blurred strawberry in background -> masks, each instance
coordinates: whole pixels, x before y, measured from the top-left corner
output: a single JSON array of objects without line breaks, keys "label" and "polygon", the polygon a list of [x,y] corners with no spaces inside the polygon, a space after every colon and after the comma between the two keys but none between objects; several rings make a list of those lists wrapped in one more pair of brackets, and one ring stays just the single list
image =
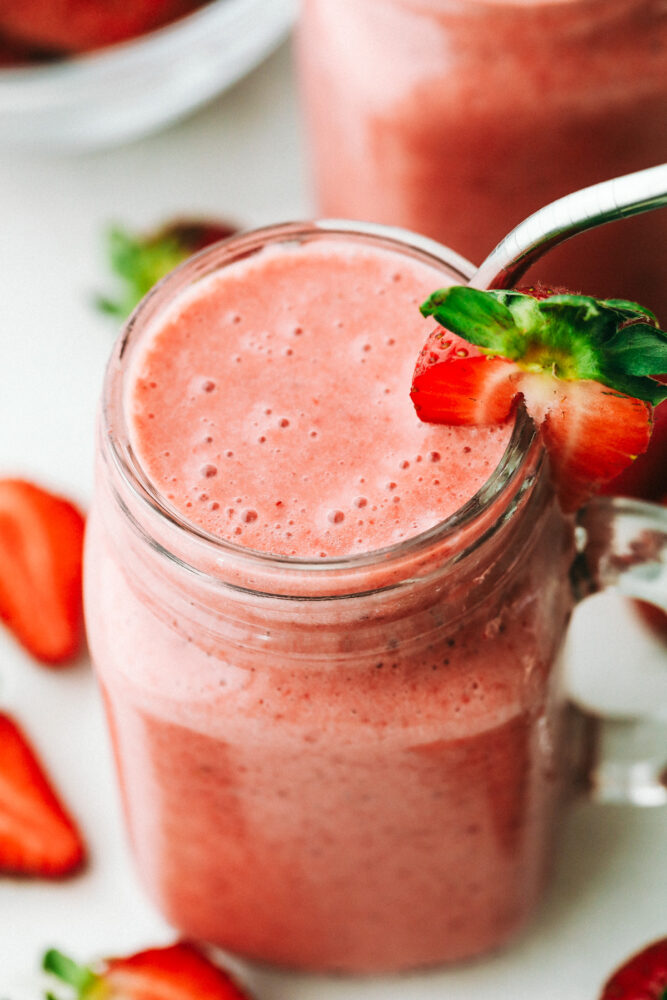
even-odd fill
[{"label": "blurred strawberry in background", "polygon": [[[249,1000],[249,996],[226,970],[211,961],[204,952],[191,942],[181,941],[167,947],[147,949],[129,956],[109,958],[92,967],[80,965],[54,948],[47,952],[43,960],[43,968],[69,986],[79,1000],[185,1000]],[[50,1000],[57,1000],[53,993],[49,993]]]},{"label": "blurred strawberry in background", "polygon": [[152,231],[142,234],[133,234],[119,227],[110,228],[107,238],[107,253],[110,266],[118,281],[118,291],[113,297],[99,296],[96,303],[102,311],[119,318],[126,318],[149,290],[162,278],[186,259],[209,245],[231,236],[238,231],[238,227],[226,221],[208,218],[204,219],[183,217],[169,221]]},{"label": "blurred strawberry in background", "polygon": [[628,961],[614,972],[604,985],[600,1000],[664,1000],[667,995],[667,937],[656,941],[631,957]]},{"label": "blurred strawberry in background", "polygon": [[[161,27],[203,5],[203,0],[98,0],[0,0],[0,39],[6,52],[14,51],[18,59],[30,59],[46,53],[57,54],[63,57],[104,47],[131,39]],[[5,56],[2,63],[9,64],[9,59]]]}]

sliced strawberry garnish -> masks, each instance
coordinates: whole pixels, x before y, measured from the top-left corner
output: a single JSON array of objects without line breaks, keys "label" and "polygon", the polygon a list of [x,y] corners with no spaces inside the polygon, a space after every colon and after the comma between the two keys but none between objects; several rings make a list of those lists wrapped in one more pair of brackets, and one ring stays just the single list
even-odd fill
[{"label": "sliced strawberry garnish", "polygon": [[68,501],[23,480],[0,479],[0,616],[23,645],[37,658],[46,663],[59,664],[72,658],[79,649],[82,639],[82,553],[84,520],[80,512]]},{"label": "sliced strawberry garnish", "polygon": [[227,972],[213,963],[195,946],[185,941],[168,947],[149,949],[128,957],[107,959],[95,969],[80,966],[54,949],[46,953],[43,964],[45,969],[75,988],[78,998],[103,997],[107,1000],[248,1000],[248,995],[242,991]]},{"label": "sliced strawberry garnish", "polygon": [[652,376],[667,369],[667,335],[657,328],[654,317],[641,307],[620,300],[602,302],[585,296],[556,294],[542,288],[521,292],[482,292],[469,288],[456,287],[435,293],[422,308],[424,315],[433,315],[447,330],[446,334],[432,334],[418,360],[411,393],[417,413],[423,421],[453,424],[490,425],[504,422],[521,401],[540,431],[550,458],[552,476],[564,510],[574,510],[605,482],[616,476],[649,445],[653,405],[667,398],[667,389]]},{"label": "sliced strawberry garnish", "polygon": [[[550,458],[552,476],[557,483],[561,504],[565,510],[576,510],[601,486],[619,473],[647,448],[651,433],[651,408],[642,401],[614,391],[596,382],[583,381],[560,384],[554,402],[543,415],[541,426],[543,439]],[[539,422],[539,410],[537,417],[526,395],[528,412]]]},{"label": "sliced strawberry garnish", "polygon": [[434,330],[418,358],[413,381],[412,398],[418,414],[423,421],[456,425],[483,425],[501,423],[510,415],[517,392],[514,383],[517,367],[505,359],[488,357],[479,350],[453,334]]},{"label": "sliced strawberry garnish", "polygon": [[612,975],[603,987],[600,1000],[667,1000],[667,937],[653,943],[631,958]]},{"label": "sliced strawberry garnish", "polygon": [[111,268],[120,280],[119,296],[113,300],[103,296],[98,298],[98,306],[104,312],[123,318],[129,314],[148,291],[163,277],[179,264],[203,248],[230,236],[237,231],[236,227],[224,221],[209,219],[191,219],[183,218],[174,220],[145,235],[132,235],[117,227],[112,228],[108,236],[108,252]]},{"label": "sliced strawberry garnish", "polygon": [[41,765],[22,731],[8,715],[0,712],[0,871],[13,874],[48,877],[59,877],[73,872],[80,868],[84,859],[84,848],[79,832],[54,792]]},{"label": "sliced strawberry garnish", "polygon": [[653,428],[649,448],[618,477],[605,486],[604,492],[614,495],[628,496],[656,502],[660,502],[667,492],[667,405],[656,408],[654,416]]}]

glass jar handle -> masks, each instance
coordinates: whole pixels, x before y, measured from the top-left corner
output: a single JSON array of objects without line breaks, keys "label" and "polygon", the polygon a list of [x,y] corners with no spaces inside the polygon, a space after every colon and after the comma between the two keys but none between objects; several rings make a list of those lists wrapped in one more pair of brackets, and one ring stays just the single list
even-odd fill
[{"label": "glass jar handle", "polygon": [[[576,600],[580,600],[610,588],[629,597],[648,602],[667,612],[667,508],[634,500],[621,498],[596,497],[580,511],[577,517],[577,555],[573,568],[573,582]],[[573,723],[579,749],[575,783],[597,802],[649,806],[667,804],[667,706],[663,706],[663,715],[640,717],[605,717],[574,705]]]}]

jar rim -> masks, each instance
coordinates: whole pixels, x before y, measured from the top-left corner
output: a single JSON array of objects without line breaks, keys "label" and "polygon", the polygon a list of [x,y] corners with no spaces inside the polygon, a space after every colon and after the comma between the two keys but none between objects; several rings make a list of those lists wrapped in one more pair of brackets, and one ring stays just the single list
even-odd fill
[{"label": "jar rim", "polygon": [[[343,556],[310,558],[282,555],[251,549],[211,534],[188,520],[157,489],[143,469],[131,446],[125,403],[129,353],[145,331],[182,290],[217,271],[274,243],[298,243],[321,238],[359,241],[413,257],[466,282],[476,269],[467,259],[435,241],[400,228],[354,221],[326,220],[281,223],[236,234],[202,250],[169,273],[140,302],[120,332],[106,370],[101,406],[100,432],[102,452],[120,481],[115,490],[119,502],[154,550],[202,576],[201,559],[184,558],[178,543],[186,540],[208,556],[204,563],[219,566],[233,560],[252,577],[254,572],[276,571],[284,575],[334,576],[380,564],[385,566],[421,556],[435,545],[453,542],[457,534],[474,527],[497,501],[515,494],[529,457],[541,464],[541,449],[533,423],[522,408],[517,409],[513,431],[502,458],[479,490],[451,515],[426,530],[386,547]],[[456,555],[457,559],[478,546],[479,538]],[[485,526],[484,538],[499,525]],[[152,522],[161,529],[155,533],[146,526]]]}]

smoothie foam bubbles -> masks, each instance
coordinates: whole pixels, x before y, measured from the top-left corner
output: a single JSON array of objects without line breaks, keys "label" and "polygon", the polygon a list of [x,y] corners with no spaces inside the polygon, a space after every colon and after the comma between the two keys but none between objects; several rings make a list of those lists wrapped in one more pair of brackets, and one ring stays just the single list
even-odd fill
[{"label": "smoothie foam bubbles", "polygon": [[416,417],[408,395],[415,358],[433,323],[420,317],[418,304],[442,282],[442,274],[422,264],[402,260],[391,252],[338,246],[324,241],[314,245],[268,250],[235,264],[191,288],[152,329],[135,361],[128,390],[133,450],[156,488],[185,518],[214,536],[263,552],[303,558],[340,557],[381,548],[422,533],[453,513],[475,494],[499,462],[509,439],[510,428],[469,429],[427,426]]}]

